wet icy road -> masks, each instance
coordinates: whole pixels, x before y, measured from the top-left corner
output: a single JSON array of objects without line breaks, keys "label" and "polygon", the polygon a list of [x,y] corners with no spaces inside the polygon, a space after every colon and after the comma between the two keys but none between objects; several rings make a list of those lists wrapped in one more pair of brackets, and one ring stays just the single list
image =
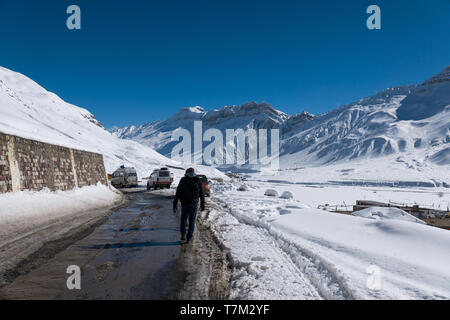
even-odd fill
[{"label": "wet icy road", "polygon": [[[88,236],[72,245],[29,273],[18,277],[10,284],[0,290],[2,298],[11,299],[155,299],[176,298],[187,276],[186,271],[179,267],[182,251],[179,240],[179,217],[171,211],[172,191],[161,191],[147,192],[142,190],[125,193],[130,201],[124,206],[114,211],[104,223]],[[68,290],[66,283],[69,276],[66,272],[69,265],[78,265],[81,269],[81,290]]]}]

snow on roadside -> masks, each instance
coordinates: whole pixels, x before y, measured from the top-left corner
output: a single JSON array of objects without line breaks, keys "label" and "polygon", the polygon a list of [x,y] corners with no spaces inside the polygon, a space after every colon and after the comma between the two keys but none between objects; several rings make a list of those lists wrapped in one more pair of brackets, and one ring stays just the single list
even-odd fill
[{"label": "snow on roadside", "polygon": [[227,253],[233,269],[230,288],[230,299],[282,299],[287,300],[291,299],[314,300],[323,298],[310,281],[278,246],[266,231],[241,223],[234,217],[226,212],[216,203],[211,203],[208,219],[211,224],[211,229],[223,248]]},{"label": "snow on roadside", "polygon": [[[229,252],[230,258],[237,267],[234,274],[239,279],[232,279],[232,294],[246,298],[265,298],[284,299],[288,297],[295,299],[306,299],[307,295],[302,296],[295,293],[294,287],[281,279],[290,279],[289,266],[293,265],[315,288],[321,297],[328,299],[343,298],[372,299],[450,299],[450,256],[447,251],[450,246],[450,235],[448,231],[409,221],[394,219],[377,220],[360,217],[337,214],[311,208],[308,204],[297,200],[289,200],[264,196],[265,187],[274,187],[270,184],[250,185],[249,191],[236,191],[238,185],[223,184],[213,186],[214,194],[214,208],[209,217],[218,239]],[[376,287],[369,286],[370,274],[374,269],[379,271],[380,286]],[[395,196],[399,202],[402,196],[412,196],[406,193],[396,193]],[[286,260],[277,260],[274,256],[281,254],[280,248]],[[270,264],[274,260],[279,264],[285,262],[285,266]],[[419,190],[415,197],[420,198],[423,194]],[[277,191],[289,190],[289,185]],[[351,187],[352,192],[357,192],[359,188]],[[265,270],[261,269],[261,264],[270,268]],[[264,282],[254,280],[263,278]],[[303,195],[303,199],[308,199],[307,195]]]},{"label": "snow on roadside", "polygon": [[[447,267],[450,261],[448,250],[450,243],[450,233],[444,230],[416,223],[392,220],[373,221],[369,222],[364,218],[330,213],[315,209],[303,209],[288,215],[278,217],[270,223],[272,233],[298,248],[312,252],[333,267],[334,273],[340,276],[356,298],[365,299],[448,299],[450,295],[450,273]],[[376,289],[368,286],[370,268],[376,268],[380,273],[380,285]]]},{"label": "snow on roadside", "polygon": [[51,191],[47,189],[38,192],[34,191],[24,191],[12,193],[0,194],[0,240],[11,234],[11,232],[26,224],[41,224],[54,219],[60,219],[78,212],[93,210],[99,208],[111,206],[120,200],[121,196],[117,191],[99,183],[93,186],[88,186],[67,191]]}]

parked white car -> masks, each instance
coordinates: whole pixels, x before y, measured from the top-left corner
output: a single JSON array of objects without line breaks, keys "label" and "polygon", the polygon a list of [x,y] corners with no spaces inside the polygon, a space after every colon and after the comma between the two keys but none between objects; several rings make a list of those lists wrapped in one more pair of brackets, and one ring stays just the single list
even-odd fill
[{"label": "parked white car", "polygon": [[138,179],[136,170],[132,167],[126,167],[122,166],[114,172],[112,176],[111,183],[114,187],[118,188],[137,187],[138,185]]},{"label": "parked white car", "polygon": [[161,188],[161,189],[166,188],[170,188],[171,184],[173,183],[174,177],[172,172],[167,168],[162,168],[160,169],[155,169],[151,174],[147,182],[147,190],[149,190],[152,188],[156,189]]}]

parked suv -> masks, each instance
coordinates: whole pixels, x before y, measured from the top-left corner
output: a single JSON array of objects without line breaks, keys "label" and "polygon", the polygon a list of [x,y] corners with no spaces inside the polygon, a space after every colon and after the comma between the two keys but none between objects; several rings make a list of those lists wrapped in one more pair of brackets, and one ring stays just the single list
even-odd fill
[{"label": "parked suv", "polygon": [[211,193],[211,192],[208,179],[207,178],[205,175],[197,175],[199,178],[202,184],[203,191],[205,196],[210,197]]},{"label": "parked suv", "polygon": [[159,169],[155,169],[151,174],[147,182],[147,190],[149,190],[152,188],[156,189],[161,188],[170,188],[171,185],[174,179],[173,177],[173,173],[170,172],[168,168],[163,168]]},{"label": "parked suv", "polygon": [[111,183],[114,187],[120,188],[133,187],[137,187],[138,185],[138,179],[136,170],[132,167],[126,167],[122,166],[114,172],[112,176]]}]

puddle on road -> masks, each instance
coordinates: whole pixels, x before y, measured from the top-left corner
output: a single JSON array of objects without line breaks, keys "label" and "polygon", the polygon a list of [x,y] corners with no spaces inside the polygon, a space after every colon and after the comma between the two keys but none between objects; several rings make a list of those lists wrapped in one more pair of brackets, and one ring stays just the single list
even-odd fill
[{"label": "puddle on road", "polygon": [[148,210],[157,210],[163,208],[161,205],[157,204],[151,205],[146,204],[141,207],[141,211]]},{"label": "puddle on road", "polygon": [[99,249],[97,250],[106,249],[128,248],[150,247],[161,246],[180,246],[182,242],[178,241],[166,242],[151,241],[147,241],[145,242],[123,243],[116,243],[112,244],[108,243],[104,245],[99,245],[85,246],[81,248],[88,249]]}]

